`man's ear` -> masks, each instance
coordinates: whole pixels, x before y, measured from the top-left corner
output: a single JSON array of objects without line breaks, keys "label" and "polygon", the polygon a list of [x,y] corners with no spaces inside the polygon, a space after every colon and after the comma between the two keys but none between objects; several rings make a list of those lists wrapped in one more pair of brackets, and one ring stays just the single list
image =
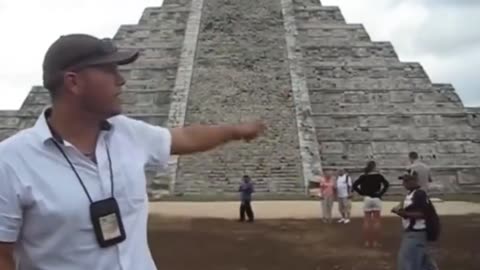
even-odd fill
[{"label": "man's ear", "polygon": [[77,73],[71,72],[65,72],[63,77],[64,81],[65,90],[77,95],[79,94],[79,77]]}]

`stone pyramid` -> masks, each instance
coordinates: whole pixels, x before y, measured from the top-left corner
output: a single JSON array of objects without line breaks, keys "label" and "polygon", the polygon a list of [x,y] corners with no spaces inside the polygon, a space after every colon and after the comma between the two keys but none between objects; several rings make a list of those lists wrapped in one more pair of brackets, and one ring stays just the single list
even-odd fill
[{"label": "stone pyramid", "polygon": [[[398,178],[407,164],[407,152],[417,150],[422,160],[433,167],[436,192],[480,192],[480,108],[464,108],[452,85],[432,83],[420,64],[400,62],[391,42],[373,42],[361,24],[347,24],[339,8],[324,6],[317,0],[165,0],[162,7],[146,8],[137,25],[121,25],[114,38],[120,48],[140,48],[143,54],[138,61],[122,70],[128,80],[123,98],[125,114],[155,124],[173,127],[197,123],[234,122],[257,118],[266,119],[271,127],[268,134],[253,144],[232,144],[207,153],[192,156],[172,157],[168,170],[160,171],[156,168],[145,168],[149,174],[151,199],[156,199],[161,193],[201,195],[226,195],[235,193],[241,176],[246,173],[255,179],[257,193],[282,195],[305,194],[310,183],[315,181],[320,169],[348,168],[355,177],[368,160],[374,159],[393,186],[391,192],[400,191]],[[47,90],[34,86],[20,110],[0,113],[0,140],[32,125],[40,112],[50,102]]]}]

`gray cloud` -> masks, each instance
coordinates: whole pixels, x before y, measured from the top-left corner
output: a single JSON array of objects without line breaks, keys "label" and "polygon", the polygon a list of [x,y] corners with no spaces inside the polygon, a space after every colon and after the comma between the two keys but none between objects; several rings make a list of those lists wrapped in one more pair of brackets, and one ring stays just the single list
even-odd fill
[{"label": "gray cloud", "polygon": [[478,25],[480,25],[480,4],[474,7],[468,8],[451,8],[444,6],[431,9],[429,14],[425,21],[422,23],[414,34],[414,42],[420,52],[440,54],[455,54],[467,50],[476,50],[480,48],[480,31],[477,30]]},{"label": "gray cloud", "polygon": [[433,82],[440,83],[452,83],[460,96],[465,106],[480,106],[480,80],[478,80],[478,70],[480,70],[480,50],[465,52],[460,52],[457,54],[443,57],[441,56],[436,56],[433,61],[426,61],[424,65]]},{"label": "gray cloud", "polygon": [[417,0],[420,2],[427,5],[442,5],[451,7],[470,6],[480,6],[480,1],[476,0]]}]

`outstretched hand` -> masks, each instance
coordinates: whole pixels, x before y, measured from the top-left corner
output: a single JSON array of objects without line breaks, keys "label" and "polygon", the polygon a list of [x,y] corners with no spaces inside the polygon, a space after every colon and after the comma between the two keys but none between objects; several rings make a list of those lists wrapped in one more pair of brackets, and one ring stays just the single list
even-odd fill
[{"label": "outstretched hand", "polygon": [[247,141],[247,142],[252,140],[263,134],[266,128],[266,126],[262,121],[258,120],[258,121],[239,124],[235,126],[234,139],[237,140],[243,140]]}]

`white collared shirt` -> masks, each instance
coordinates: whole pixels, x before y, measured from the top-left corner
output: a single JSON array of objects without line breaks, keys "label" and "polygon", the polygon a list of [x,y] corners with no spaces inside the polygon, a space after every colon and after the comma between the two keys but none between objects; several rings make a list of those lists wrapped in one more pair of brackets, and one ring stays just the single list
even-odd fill
[{"label": "white collared shirt", "polygon": [[89,207],[90,203],[82,187],[67,161],[53,142],[44,112],[33,127],[22,131],[0,143],[0,242],[15,242],[14,251],[18,270],[113,270],[117,269],[128,270],[136,269],[149,270],[156,270],[147,242],[148,199],[146,189],[146,178],[144,168],[147,163],[166,166],[170,155],[171,135],[168,129],[151,125],[125,116],[117,116],[108,120],[111,125],[110,130],[101,132],[96,149],[97,165],[66,141],[62,147],[83,181],[93,201],[101,200],[111,196],[110,171],[105,145],[107,144],[112,161],[114,188],[114,194],[119,206],[126,234],[126,240],[114,246],[102,249],[97,243],[90,218]]}]

